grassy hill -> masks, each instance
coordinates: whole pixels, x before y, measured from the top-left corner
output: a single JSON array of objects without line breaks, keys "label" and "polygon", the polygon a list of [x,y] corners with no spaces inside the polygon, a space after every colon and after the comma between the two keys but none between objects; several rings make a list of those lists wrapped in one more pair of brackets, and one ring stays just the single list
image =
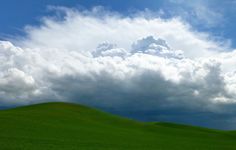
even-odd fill
[{"label": "grassy hill", "polygon": [[44,104],[41,104],[0,111],[0,150],[185,150],[236,150],[236,132],[213,130],[204,128],[182,125],[166,123],[145,123],[131,120],[115,116],[93,109],[84,106],[64,103],[48,103]]}]

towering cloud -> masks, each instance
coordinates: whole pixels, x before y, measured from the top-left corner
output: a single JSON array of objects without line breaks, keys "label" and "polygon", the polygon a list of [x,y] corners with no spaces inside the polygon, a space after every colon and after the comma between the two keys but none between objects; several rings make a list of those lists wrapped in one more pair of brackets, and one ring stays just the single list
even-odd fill
[{"label": "towering cloud", "polygon": [[[64,14],[63,18],[57,19],[48,17],[43,19],[41,27],[26,27],[27,37],[12,39],[18,47],[9,42],[0,41],[0,77],[0,106],[6,106],[28,104],[46,101],[64,101],[77,102],[99,107],[146,120],[172,120],[198,124],[194,121],[197,114],[204,119],[214,116],[227,116],[228,122],[221,123],[222,119],[208,119],[204,125],[211,125],[216,122],[220,122],[218,127],[232,128],[231,123],[234,119],[231,115],[235,114],[236,86],[235,61],[236,50],[229,51],[222,41],[214,41],[208,34],[195,32],[185,23],[178,19],[164,20],[160,18],[130,17],[123,17],[107,12],[102,15],[98,15],[101,11],[96,8],[92,11],[79,12],[65,8],[59,8]],[[181,118],[181,116],[187,116],[188,120]]]}]

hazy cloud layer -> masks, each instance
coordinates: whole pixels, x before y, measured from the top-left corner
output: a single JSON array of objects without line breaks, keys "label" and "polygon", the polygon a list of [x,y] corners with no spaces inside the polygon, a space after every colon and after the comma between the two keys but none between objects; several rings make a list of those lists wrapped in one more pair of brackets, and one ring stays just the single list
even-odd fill
[{"label": "hazy cloud layer", "polygon": [[[226,22],[227,19],[224,13],[225,13],[226,10],[224,10],[225,8],[230,9],[232,9],[228,7],[234,5],[232,1],[227,1],[227,2],[212,0],[201,0],[195,1],[175,0],[169,0],[165,2],[166,4],[164,8],[166,8],[164,10],[171,14],[169,15],[175,16],[179,16],[195,25],[197,25],[208,28],[212,27],[216,27],[223,26]],[[226,5],[226,8],[221,6]]]},{"label": "hazy cloud layer", "polygon": [[[57,8],[59,13],[63,13],[61,18],[48,17],[43,19],[42,25],[38,27],[26,27],[27,37],[12,40],[20,47],[4,41],[0,42],[0,106],[36,103],[44,101],[64,101],[77,102],[95,106],[114,111],[127,115],[133,112],[140,112],[135,117],[143,119],[162,120],[172,120],[198,124],[192,120],[199,114],[203,119],[208,118],[206,122],[201,124],[211,126],[217,122],[222,123],[221,128],[233,128],[230,124],[235,120],[233,116],[236,112],[234,108],[236,100],[236,74],[235,70],[236,60],[236,50],[228,51],[227,44],[223,41],[214,41],[210,35],[193,31],[189,25],[176,18],[168,20],[164,20],[160,18],[130,17],[124,17],[117,14],[96,8],[91,11],[80,12],[66,8]],[[210,116],[222,116],[216,120]],[[188,122],[179,116],[187,116]],[[221,121],[227,116],[228,122]],[[182,115],[176,116],[180,111]],[[164,113],[165,117],[159,115]]]}]

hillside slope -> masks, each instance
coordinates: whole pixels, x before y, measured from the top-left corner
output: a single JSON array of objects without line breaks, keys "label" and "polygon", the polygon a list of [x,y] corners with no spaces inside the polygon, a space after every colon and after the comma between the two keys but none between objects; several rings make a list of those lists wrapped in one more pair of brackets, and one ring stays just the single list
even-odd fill
[{"label": "hillside slope", "polygon": [[82,150],[153,150],[159,149],[164,150],[190,150],[231,150],[236,149],[236,136],[234,136],[234,132],[221,131],[195,127],[165,123],[144,123],[118,117],[93,109],[84,106],[64,103],[48,103],[44,104],[41,104],[0,111],[0,150]]}]

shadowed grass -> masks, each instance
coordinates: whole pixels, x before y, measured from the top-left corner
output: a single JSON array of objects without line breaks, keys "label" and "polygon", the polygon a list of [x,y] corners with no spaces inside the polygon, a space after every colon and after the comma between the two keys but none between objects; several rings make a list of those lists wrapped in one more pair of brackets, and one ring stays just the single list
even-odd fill
[{"label": "shadowed grass", "polygon": [[0,111],[0,149],[3,150],[76,150],[80,149],[83,150],[150,150],[184,150],[182,149],[190,150],[232,150],[236,149],[236,137],[234,131],[223,131],[168,123],[145,123],[127,119],[112,115],[98,110],[75,104],[61,103],[46,103],[44,104],[40,104],[7,110]]}]

